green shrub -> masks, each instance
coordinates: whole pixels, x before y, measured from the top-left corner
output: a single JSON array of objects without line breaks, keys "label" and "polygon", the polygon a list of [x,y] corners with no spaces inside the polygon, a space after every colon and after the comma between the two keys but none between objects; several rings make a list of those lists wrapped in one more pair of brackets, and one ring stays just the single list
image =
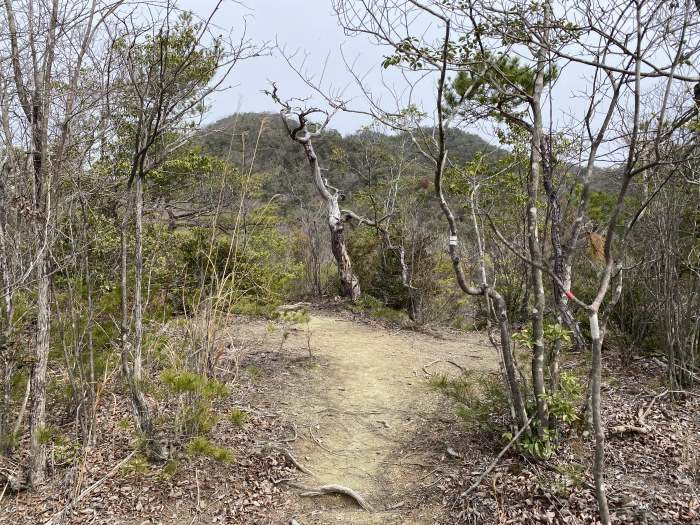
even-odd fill
[{"label": "green shrub", "polygon": [[48,425],[37,429],[36,434],[36,438],[38,442],[44,445],[48,444],[54,439],[57,434],[57,428]]},{"label": "green shrub", "polygon": [[175,417],[177,430],[187,435],[209,434],[218,421],[218,415],[212,410],[211,405],[208,401],[200,399],[182,407],[178,410]]},{"label": "green shrub", "polygon": [[[518,444],[520,450],[535,458],[542,459],[548,459],[555,453],[562,425],[570,425],[578,419],[577,410],[583,394],[583,389],[576,376],[571,373],[563,372],[560,377],[560,385],[558,390],[548,392],[544,397],[548,404],[550,420],[550,428],[545,428],[540,437],[536,432],[529,436],[522,435]],[[533,402],[527,408],[530,415],[536,414],[536,407]],[[536,431],[538,423],[535,417],[532,423]],[[509,440],[513,437],[511,433],[507,433],[503,436]]]},{"label": "green shrub", "polygon": [[172,477],[176,473],[179,466],[179,461],[171,458],[163,464],[163,474],[168,477]]},{"label": "green shrub", "polygon": [[125,474],[145,474],[149,469],[150,463],[145,455],[138,454],[125,463],[121,468],[122,472]]},{"label": "green shrub", "polygon": [[248,418],[248,413],[238,408],[233,408],[229,414],[229,420],[234,426],[241,427],[245,424]]},{"label": "green shrub", "polygon": [[189,441],[185,448],[186,452],[190,455],[195,456],[202,456],[210,458],[220,462],[229,463],[233,462],[235,458],[233,453],[227,448],[218,446],[214,444],[206,438],[201,436],[197,436]]},{"label": "green shrub", "polygon": [[212,407],[214,401],[226,397],[230,394],[230,389],[223,382],[189,371],[170,368],[163,371],[159,377],[166,390],[166,396],[174,396],[178,398],[180,405],[175,414],[175,430],[187,436],[192,436],[209,433],[218,421],[218,417]]},{"label": "green shrub", "polygon": [[222,398],[230,395],[230,391],[229,387],[220,381],[192,372],[185,370],[179,370],[170,368],[163,371],[160,376],[161,381],[169,390],[173,394],[199,394],[205,399],[210,400],[218,398]]},{"label": "green shrub", "polygon": [[209,228],[192,228],[186,231],[177,232],[176,258],[181,261],[182,275],[188,276],[183,287],[197,291],[186,296],[188,304],[183,307],[192,310],[201,299],[202,290],[213,290],[216,297],[216,309],[244,314],[268,315],[291,294],[293,283],[301,274],[301,265],[291,258],[291,242],[288,236],[274,227],[280,222],[273,206],[258,210],[254,210],[248,218],[251,228],[246,242],[239,245],[237,240],[228,235],[218,234],[213,237]]},{"label": "green shrub", "polygon": [[482,426],[492,426],[496,417],[508,413],[508,401],[506,392],[499,377],[492,375],[477,375],[473,372],[467,372],[456,378],[451,378],[445,375],[437,374],[431,378],[431,385],[442,391],[457,403],[456,414],[467,423]]},{"label": "green shrub", "polygon": [[248,374],[252,381],[256,381],[258,379],[263,375],[263,370],[257,366],[255,365],[249,365],[244,368],[244,371]]},{"label": "green shrub", "polygon": [[[529,435],[522,434],[516,448],[532,457],[539,459],[546,459],[551,457],[554,453],[556,449],[555,440],[555,432],[551,429],[544,429],[542,439],[535,434]],[[503,437],[510,442],[513,436],[511,432],[506,432]]]},{"label": "green shrub", "polygon": [[0,436],[0,450],[4,451],[13,449],[19,445],[22,435],[21,429],[16,432],[10,432],[6,435]]},{"label": "green shrub", "polygon": [[394,307],[389,306],[378,299],[366,293],[359,300],[354,307],[354,312],[363,312],[373,317],[380,319],[384,319],[392,322],[399,323],[407,320],[407,316],[405,312]]},{"label": "green shrub", "polygon": [[560,382],[559,389],[553,392],[548,393],[545,397],[549,408],[550,417],[559,422],[566,424],[570,424],[578,419],[577,408],[580,404],[583,393],[583,388],[576,376],[570,373],[563,372],[560,377]]}]

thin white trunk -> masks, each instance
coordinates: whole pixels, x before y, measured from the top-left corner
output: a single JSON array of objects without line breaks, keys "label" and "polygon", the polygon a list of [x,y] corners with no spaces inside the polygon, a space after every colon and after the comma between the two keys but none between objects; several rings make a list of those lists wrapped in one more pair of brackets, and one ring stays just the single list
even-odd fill
[{"label": "thin white trunk", "polygon": [[38,286],[37,313],[37,328],[35,342],[35,358],[31,375],[32,394],[30,432],[30,458],[29,481],[31,486],[36,487],[45,481],[46,473],[46,445],[45,441],[46,425],[46,382],[50,344],[50,309],[48,264],[46,252],[42,251],[36,266],[36,271]]}]

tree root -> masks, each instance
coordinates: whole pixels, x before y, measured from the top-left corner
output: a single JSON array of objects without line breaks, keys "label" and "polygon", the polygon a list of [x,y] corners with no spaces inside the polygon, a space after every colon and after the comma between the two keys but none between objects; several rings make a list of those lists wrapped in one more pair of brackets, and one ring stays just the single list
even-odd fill
[{"label": "tree root", "polygon": [[646,434],[650,433],[651,429],[645,426],[639,426],[631,424],[623,424],[610,428],[610,432],[613,434],[620,434],[631,433]]},{"label": "tree root", "polygon": [[266,454],[270,452],[278,452],[282,454],[292,465],[300,471],[306,474],[310,475],[314,475],[314,473],[300,463],[288,449],[280,445],[273,443],[268,443],[263,445],[261,449],[261,453]]},{"label": "tree root", "polygon": [[316,487],[309,487],[296,483],[289,483],[290,486],[303,490],[301,494],[302,497],[313,497],[332,494],[340,494],[352,498],[360,507],[369,512],[373,512],[374,510],[372,506],[359,494],[352,489],[341,485],[333,484]]}]

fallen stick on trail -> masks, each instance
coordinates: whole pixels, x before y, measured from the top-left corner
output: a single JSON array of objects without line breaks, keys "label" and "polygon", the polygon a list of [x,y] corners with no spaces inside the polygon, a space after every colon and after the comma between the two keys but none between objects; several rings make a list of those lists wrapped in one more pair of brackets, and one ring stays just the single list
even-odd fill
[{"label": "fallen stick on trail", "polygon": [[441,359],[433,361],[432,362],[424,366],[423,365],[423,370],[426,375],[431,375],[427,370],[429,367],[441,362],[447,363],[452,365],[458,368],[460,371],[465,372],[465,370],[462,366],[451,360],[444,360]]},{"label": "fallen stick on trail", "polygon": [[341,485],[333,484],[325,485],[317,487],[309,487],[296,483],[289,483],[290,486],[303,490],[301,494],[302,497],[313,497],[332,494],[339,494],[347,496],[354,500],[360,507],[369,512],[373,512],[372,506],[359,494],[352,489]]}]

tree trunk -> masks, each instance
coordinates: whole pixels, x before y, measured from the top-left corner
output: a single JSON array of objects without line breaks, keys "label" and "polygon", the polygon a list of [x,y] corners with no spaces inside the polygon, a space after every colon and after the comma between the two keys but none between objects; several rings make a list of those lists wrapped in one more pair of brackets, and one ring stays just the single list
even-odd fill
[{"label": "tree trunk", "polygon": [[0,411],[0,454],[10,454],[12,438],[10,424],[10,414],[12,387],[12,383],[14,371],[13,361],[9,357],[9,349],[6,344],[0,347],[0,352],[2,352],[2,387]]},{"label": "tree trunk", "polygon": [[[522,428],[528,424],[528,419],[524,401],[519,385],[515,361],[512,350],[510,325],[505,301],[500,294],[490,289],[488,293],[495,304],[500,333],[501,352],[511,399],[519,428]],[[527,433],[531,433],[528,428]]]},{"label": "tree trunk", "polygon": [[46,417],[46,381],[50,343],[50,310],[48,261],[46,250],[42,250],[37,262],[36,271],[38,286],[37,313],[37,326],[35,346],[35,356],[31,374],[32,394],[30,429],[30,453],[29,482],[32,487],[36,487],[44,482],[46,474],[46,449],[45,445]]},{"label": "tree trunk", "polygon": [[325,202],[327,209],[327,216],[331,237],[331,248],[339,271],[341,295],[348,298],[355,303],[360,297],[361,293],[359,281],[353,273],[351,260],[347,251],[344,235],[344,226],[339,205],[339,193],[336,191],[332,193],[322,176],[320,166],[310,139],[302,143],[311,168],[313,178],[318,192]]},{"label": "tree trunk", "polygon": [[360,289],[358,280],[352,270],[352,263],[347,250],[344,235],[344,228],[340,225],[336,226],[330,225],[331,242],[332,252],[336,260],[340,278],[342,295],[349,298],[354,302],[360,298]]},{"label": "tree trunk", "polygon": [[[543,163],[542,178],[549,205],[551,226],[551,242],[553,253],[553,272],[560,282],[567,286],[566,290],[562,290],[553,278],[553,292],[555,304],[557,308],[556,323],[565,325],[571,332],[575,348],[581,352],[585,347],[585,342],[578,322],[571,313],[565,293],[571,289],[571,266],[566,264],[564,250],[561,239],[561,230],[562,224],[561,209],[554,182],[551,146],[547,138],[543,137],[542,143]],[[559,354],[561,342],[557,340],[550,362],[550,373],[554,373],[556,377],[550,376],[550,383],[557,386],[559,382],[558,374],[559,360]]]},{"label": "tree trunk", "polygon": [[589,313],[589,321],[592,343],[591,394],[591,409],[595,442],[594,465],[594,482],[601,523],[605,525],[609,525],[610,520],[604,482],[604,457],[605,431],[601,413],[601,398],[600,394],[602,370],[602,350],[603,332],[600,327],[598,313],[595,309]]},{"label": "tree trunk", "polygon": [[136,425],[145,442],[146,453],[149,459],[161,461],[167,458],[167,452],[157,438],[147,403],[142,388],[142,363],[143,317],[142,283],[143,269],[143,177],[138,174],[135,180],[135,253],[134,276],[134,324],[133,355],[130,359],[128,341],[126,333],[128,325],[128,312],[127,301],[128,293],[126,269],[127,249],[126,236],[122,227],[122,273],[121,278],[122,298],[122,369],[127,379]]},{"label": "tree trunk", "polygon": [[534,395],[537,408],[537,432],[540,439],[544,438],[549,421],[544,374],[545,363],[544,322],[545,296],[542,271],[542,251],[539,238],[538,223],[538,210],[537,205],[539,181],[542,167],[542,117],[540,103],[544,79],[544,66],[543,51],[539,51],[538,56],[538,69],[535,80],[534,94],[531,104],[533,115],[533,123],[530,154],[530,170],[528,180],[528,206],[527,217],[529,254],[532,261],[531,274],[531,287],[534,301],[534,305],[531,312],[533,344],[532,367],[532,375]]},{"label": "tree trunk", "polygon": [[[5,180],[7,173],[1,173],[0,178],[0,281],[3,287],[3,311],[4,322],[2,328],[0,346],[0,361],[2,365],[2,392],[0,402],[0,453],[9,453],[11,437],[10,420],[11,393],[12,381],[15,365],[12,349],[13,298],[12,276],[10,274],[9,255],[7,249],[7,219],[6,204],[7,198]],[[7,136],[9,128],[9,123],[3,126]],[[3,121],[7,117],[3,107]]]}]

